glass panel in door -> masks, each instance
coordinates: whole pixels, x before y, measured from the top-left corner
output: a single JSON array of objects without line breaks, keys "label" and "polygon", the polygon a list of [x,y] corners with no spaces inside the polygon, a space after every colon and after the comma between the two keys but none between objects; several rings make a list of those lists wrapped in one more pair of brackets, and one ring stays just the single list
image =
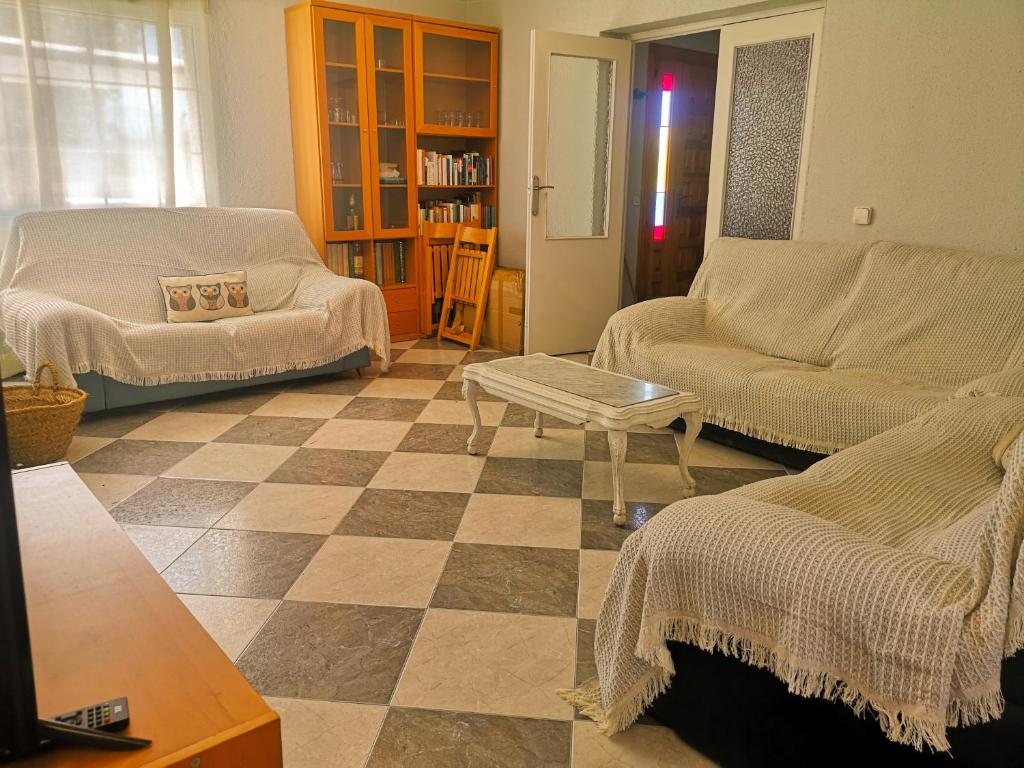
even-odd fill
[{"label": "glass panel in door", "polygon": [[610,148],[615,68],[612,60],[551,54],[549,78],[547,176],[543,182],[553,188],[547,190],[546,234],[547,239],[607,237],[610,172]]}]

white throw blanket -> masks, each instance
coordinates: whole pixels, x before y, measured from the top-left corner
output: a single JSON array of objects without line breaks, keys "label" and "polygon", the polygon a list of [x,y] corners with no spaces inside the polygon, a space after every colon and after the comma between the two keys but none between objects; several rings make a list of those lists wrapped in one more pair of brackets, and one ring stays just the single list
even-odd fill
[{"label": "white throw blanket", "polygon": [[[145,385],[212,380],[235,380],[326,365],[367,346],[381,357],[386,371],[391,353],[386,309],[380,288],[370,282],[337,276],[324,266],[294,213],[279,210],[198,208],[163,209],[111,208],[30,213],[15,219],[0,267],[0,318],[6,340],[30,373],[42,362],[55,362],[65,380],[90,370],[128,384]],[[159,276],[200,275],[246,269],[254,315],[202,323],[168,323]]]},{"label": "white throw blanket", "polygon": [[[668,684],[687,685],[687,669],[675,669],[665,641],[683,641],[769,669],[799,695],[822,697],[874,712],[888,738],[920,748],[948,749],[946,726],[984,721],[1001,715],[1000,660],[1024,647],[1024,576],[1015,579],[1024,522],[1024,438],[1017,439],[1024,417],[1024,398],[981,396],[955,399],[910,422],[820,462],[801,475],[763,481],[719,495],[689,499],[670,506],[625,540],[596,625],[595,645],[598,679],[564,695],[612,733],[627,727]],[[1008,470],[999,462],[1010,439]]]}]

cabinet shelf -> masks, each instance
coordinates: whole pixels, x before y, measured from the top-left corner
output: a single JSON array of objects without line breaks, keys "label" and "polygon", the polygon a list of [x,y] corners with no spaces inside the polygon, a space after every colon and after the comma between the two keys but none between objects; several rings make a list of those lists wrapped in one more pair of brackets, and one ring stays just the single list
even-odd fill
[{"label": "cabinet shelf", "polygon": [[354,122],[346,122],[328,121],[328,124],[333,127],[343,127],[358,128],[360,123]]},{"label": "cabinet shelf", "polygon": [[340,62],[330,62],[328,61],[324,63],[326,67],[335,68],[351,69],[355,70],[358,66],[355,64]]},{"label": "cabinet shelf", "polygon": [[443,80],[478,83],[491,83],[490,78],[436,73],[428,73],[424,72],[423,77],[427,79]]},{"label": "cabinet shelf", "polygon": [[494,185],[482,185],[478,184],[460,185],[422,185],[422,184],[417,187],[422,190],[436,190],[459,189],[479,189],[483,190],[490,189],[494,189]]}]

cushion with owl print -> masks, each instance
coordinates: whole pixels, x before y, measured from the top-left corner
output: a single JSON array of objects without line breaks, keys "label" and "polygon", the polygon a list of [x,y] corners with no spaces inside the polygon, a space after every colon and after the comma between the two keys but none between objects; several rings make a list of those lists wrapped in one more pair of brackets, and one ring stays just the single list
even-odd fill
[{"label": "cushion with owl print", "polygon": [[167,310],[167,322],[200,322],[253,314],[248,291],[246,271],[216,274],[159,278]]}]

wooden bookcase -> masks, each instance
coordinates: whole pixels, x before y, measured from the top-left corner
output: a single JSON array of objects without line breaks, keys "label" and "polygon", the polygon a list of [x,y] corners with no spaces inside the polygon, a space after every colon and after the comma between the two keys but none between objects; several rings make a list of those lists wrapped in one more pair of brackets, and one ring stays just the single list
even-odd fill
[{"label": "wooden bookcase", "polygon": [[[433,273],[423,267],[420,207],[448,216],[456,206],[464,219],[479,226],[495,224],[497,177],[497,29],[319,1],[308,0],[285,10],[292,127],[298,213],[326,265],[339,273],[374,280],[384,292],[393,340],[407,340],[433,332]],[[474,178],[445,178],[441,184],[419,172],[419,157],[435,159],[444,154],[479,169]]]}]

